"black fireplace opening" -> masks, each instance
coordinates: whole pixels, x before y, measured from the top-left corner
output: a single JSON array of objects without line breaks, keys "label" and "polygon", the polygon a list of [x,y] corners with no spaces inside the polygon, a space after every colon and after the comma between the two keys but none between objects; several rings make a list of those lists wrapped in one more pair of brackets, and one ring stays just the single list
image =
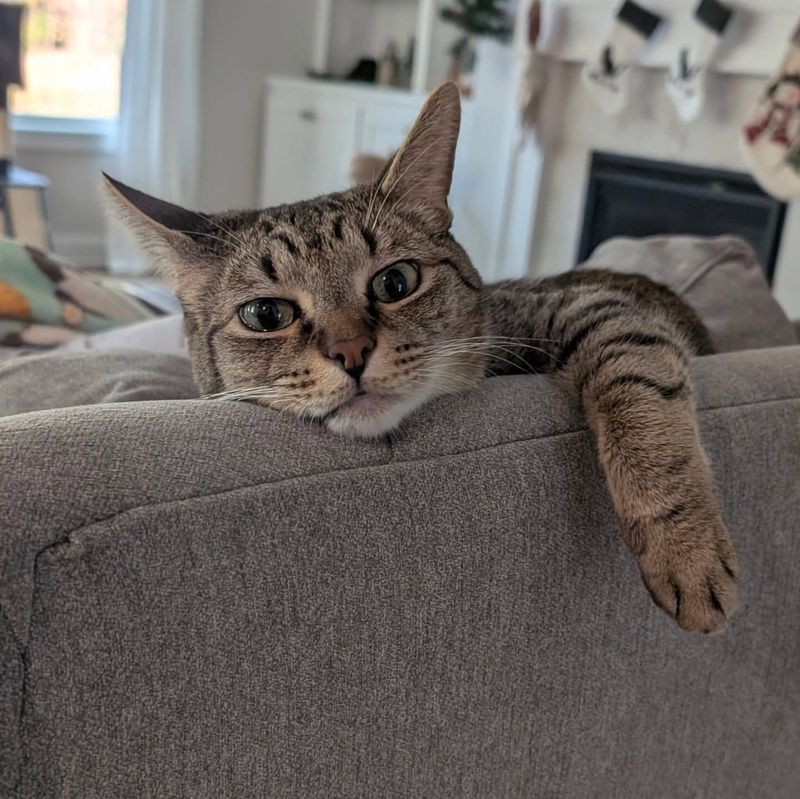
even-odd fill
[{"label": "black fireplace opening", "polygon": [[772,282],[779,250],[787,206],[764,192],[748,174],[667,162],[646,160],[606,153],[593,153],[586,197],[582,232],[577,262],[585,261],[598,245],[611,238],[620,236],[638,238],[665,234],[703,236],[736,235],[748,241],[754,248],[768,280]]}]

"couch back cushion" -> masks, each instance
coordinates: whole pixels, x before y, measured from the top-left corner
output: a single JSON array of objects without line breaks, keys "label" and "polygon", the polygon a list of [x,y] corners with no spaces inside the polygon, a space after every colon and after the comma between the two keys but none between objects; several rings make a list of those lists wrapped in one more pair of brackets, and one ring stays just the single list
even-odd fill
[{"label": "couch back cushion", "polygon": [[619,238],[610,240],[598,247],[584,267],[609,269],[627,273],[640,273],[668,286],[693,307],[706,324],[718,353],[798,344],[798,336],[789,319],[772,295],[754,251],[747,242],[735,237],[703,238],[675,236],[663,236],[641,239]]},{"label": "couch back cushion", "polygon": [[114,404],[25,414],[0,420],[0,793],[28,797],[385,797],[675,797],[796,799],[800,794],[800,671],[797,667],[800,557],[800,347],[701,357],[692,363],[700,423],[741,560],[743,607],[722,636],[691,636],[679,630],[649,599],[624,544],[584,421],[572,399],[544,376],[488,379],[473,395],[435,400],[389,441],[355,442],[333,438],[318,426],[247,404],[194,401]]}]

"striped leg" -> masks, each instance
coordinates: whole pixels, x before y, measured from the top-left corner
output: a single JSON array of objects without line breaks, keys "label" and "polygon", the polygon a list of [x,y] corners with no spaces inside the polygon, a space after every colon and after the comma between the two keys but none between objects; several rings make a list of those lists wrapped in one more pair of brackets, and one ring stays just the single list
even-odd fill
[{"label": "striped leg", "polygon": [[[512,282],[486,287],[485,300],[494,335],[503,337],[505,357],[489,364],[494,373],[508,373],[511,360],[525,361],[528,367],[553,374],[567,390],[577,391],[597,441],[600,459],[627,544],[636,557],[645,583],[655,602],[687,630],[708,632],[721,628],[737,604],[736,556],[716,498],[711,471],[699,438],[688,369],[690,354],[704,351],[709,345],[699,320],[670,292],[642,278],[583,270],[540,283]],[[511,354],[514,340],[539,343],[543,352],[523,345]]]},{"label": "striped leg", "polygon": [[628,295],[611,292],[578,297],[563,312],[563,345],[560,356],[562,374],[576,387],[590,424],[596,435],[600,458],[627,543],[637,559],[645,583],[655,602],[687,630],[709,632],[721,628],[737,604],[736,559],[733,546],[722,518],[707,457],[700,442],[689,376],[689,350],[684,336],[665,318],[640,310]]}]

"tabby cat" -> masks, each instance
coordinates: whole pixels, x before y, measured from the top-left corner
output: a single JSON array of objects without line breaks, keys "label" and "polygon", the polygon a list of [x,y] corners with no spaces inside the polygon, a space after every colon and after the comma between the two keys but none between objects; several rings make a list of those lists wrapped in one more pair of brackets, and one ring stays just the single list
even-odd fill
[{"label": "tabby cat", "polygon": [[643,277],[585,270],[538,282],[511,281],[485,287],[463,248],[450,235],[452,216],[447,204],[460,121],[460,99],[455,84],[444,84],[431,95],[401,148],[374,185],[268,210],[199,214],[153,198],[107,177],[111,203],[172,277],[185,311],[185,326],[196,382],[206,397],[247,400],[321,422],[337,435],[371,437],[387,434],[418,407],[437,395],[471,389],[485,376],[534,371],[549,373],[566,389],[578,393],[596,439],[600,458],[625,537],[653,600],[686,630],[708,632],[721,628],[737,603],[736,556],[715,495],[712,474],[698,435],[689,376],[690,357],[712,351],[707,333],[696,315],[668,290]]}]

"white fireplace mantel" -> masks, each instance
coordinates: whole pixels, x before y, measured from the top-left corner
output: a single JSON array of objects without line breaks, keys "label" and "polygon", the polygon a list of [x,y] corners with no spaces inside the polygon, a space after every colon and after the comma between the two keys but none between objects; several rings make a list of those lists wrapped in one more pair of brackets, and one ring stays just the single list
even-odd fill
[{"label": "white fireplace mantel", "polygon": [[[769,75],[775,71],[795,27],[800,21],[800,3],[795,0],[737,0],[729,4],[735,7],[735,14],[724,37],[713,67],[718,72],[743,75]],[[611,28],[614,15],[622,0],[544,0],[543,49],[553,57],[570,62],[583,62],[594,57]],[[641,5],[664,17],[665,21],[656,33],[653,40],[643,51],[640,64],[645,67],[666,68],[675,57],[679,49],[691,40],[694,23],[692,17],[698,0],[640,0]]]}]

